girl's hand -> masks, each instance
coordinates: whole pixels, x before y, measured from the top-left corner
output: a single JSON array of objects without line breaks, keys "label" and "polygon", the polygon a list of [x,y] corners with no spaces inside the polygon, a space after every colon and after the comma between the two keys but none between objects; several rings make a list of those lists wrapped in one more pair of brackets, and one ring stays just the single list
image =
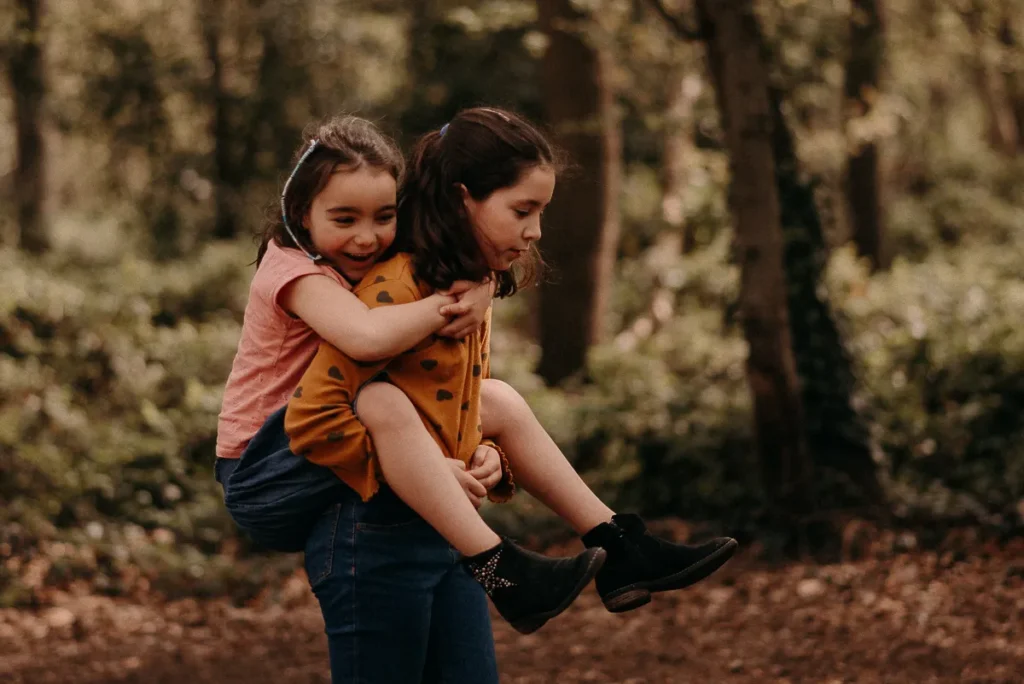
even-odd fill
[{"label": "girl's hand", "polygon": [[[441,307],[439,314],[455,318],[438,331],[438,335],[459,339],[463,338],[479,328],[486,319],[486,313],[491,304],[495,284],[494,280],[488,280],[474,285],[458,295],[458,302]],[[458,281],[446,292],[457,295],[456,288],[463,285],[465,281]]]},{"label": "girl's hand", "polygon": [[446,459],[453,471],[457,481],[463,489],[471,503],[478,509],[480,508],[487,491],[483,484],[476,479],[473,475],[466,471],[466,466],[462,461],[455,459]]},{"label": "girl's hand", "polygon": [[470,463],[470,469],[468,474],[487,490],[491,489],[501,482],[502,478],[501,462],[498,452],[492,447],[485,445],[479,445],[475,451]]}]

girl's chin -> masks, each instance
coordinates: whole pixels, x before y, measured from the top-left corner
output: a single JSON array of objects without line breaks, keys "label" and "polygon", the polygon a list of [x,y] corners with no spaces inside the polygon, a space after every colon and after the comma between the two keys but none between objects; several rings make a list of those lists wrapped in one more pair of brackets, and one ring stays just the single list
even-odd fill
[{"label": "girl's chin", "polygon": [[365,265],[339,264],[333,264],[335,270],[349,281],[355,283],[359,281],[372,269],[376,262],[372,262]]}]

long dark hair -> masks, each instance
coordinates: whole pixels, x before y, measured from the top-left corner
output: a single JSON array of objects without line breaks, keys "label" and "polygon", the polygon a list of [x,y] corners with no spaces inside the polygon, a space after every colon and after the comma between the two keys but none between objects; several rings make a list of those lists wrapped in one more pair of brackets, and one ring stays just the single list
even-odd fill
[{"label": "long dark hair", "polygon": [[542,264],[539,254],[534,247],[508,271],[492,272],[474,234],[458,185],[463,185],[475,200],[482,201],[499,189],[515,185],[527,170],[545,164],[557,172],[563,166],[560,154],[533,125],[514,113],[491,107],[479,107],[461,111],[440,130],[427,133],[419,139],[409,157],[406,179],[399,192],[398,225],[395,248],[411,254],[416,277],[436,289],[443,289],[460,279],[477,281],[493,275],[497,282],[496,296],[512,295],[518,288],[535,280]]},{"label": "long dark hair", "polygon": [[293,165],[298,164],[315,139],[317,148],[296,168],[284,201],[288,224],[300,244],[296,243],[288,233],[283,222],[280,202],[276,202],[268,208],[257,257],[257,264],[261,261],[271,240],[283,247],[300,248],[311,254],[315,251],[303,221],[315,198],[328,183],[333,173],[340,170],[353,171],[365,165],[387,171],[400,185],[404,171],[404,160],[396,143],[368,120],[350,115],[339,115],[308,126],[303,133],[303,143],[293,155]]}]

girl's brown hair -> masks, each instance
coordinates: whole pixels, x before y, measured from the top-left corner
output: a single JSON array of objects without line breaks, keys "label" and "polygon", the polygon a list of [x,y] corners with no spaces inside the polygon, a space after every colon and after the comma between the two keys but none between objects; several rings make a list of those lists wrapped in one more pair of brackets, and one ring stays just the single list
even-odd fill
[{"label": "girl's brown hair", "polygon": [[[401,152],[393,140],[382,132],[371,122],[357,116],[343,115],[333,117],[308,127],[303,132],[304,142],[296,151],[292,160],[296,167],[283,199],[284,213],[298,243],[289,235],[283,220],[281,204],[277,203],[270,208],[261,237],[257,258],[257,264],[261,261],[271,240],[283,247],[299,248],[309,254],[316,254],[308,231],[303,224],[303,219],[309,211],[314,199],[325,187],[334,173],[340,171],[354,171],[364,166],[385,170],[400,184],[404,171],[404,162]],[[317,146],[307,158],[298,164],[315,140]]]},{"label": "girl's brown hair", "polygon": [[515,185],[527,170],[544,164],[557,171],[563,166],[559,154],[533,125],[513,113],[495,108],[479,107],[462,111],[440,130],[428,133],[420,138],[409,157],[407,177],[399,192],[397,250],[411,253],[416,277],[438,290],[447,288],[457,279],[477,281],[493,275],[497,282],[496,296],[505,297],[536,278],[542,264],[539,254],[534,247],[508,271],[493,273],[478,243],[464,205],[459,186],[464,186],[475,200],[483,200],[499,189]]}]

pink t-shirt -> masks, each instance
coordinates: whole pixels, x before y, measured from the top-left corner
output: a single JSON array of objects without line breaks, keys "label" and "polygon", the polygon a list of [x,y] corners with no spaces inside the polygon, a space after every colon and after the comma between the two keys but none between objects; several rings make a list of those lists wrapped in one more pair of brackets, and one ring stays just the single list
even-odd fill
[{"label": "pink t-shirt", "polygon": [[351,291],[351,286],[338,272],[320,262],[313,262],[299,250],[281,247],[271,241],[251,283],[239,344],[225,390],[218,423],[216,455],[223,458],[238,458],[269,415],[285,404],[317,350],[321,338],[303,321],[291,315],[282,308],[278,300],[284,287],[298,278],[308,275],[324,274]]}]

